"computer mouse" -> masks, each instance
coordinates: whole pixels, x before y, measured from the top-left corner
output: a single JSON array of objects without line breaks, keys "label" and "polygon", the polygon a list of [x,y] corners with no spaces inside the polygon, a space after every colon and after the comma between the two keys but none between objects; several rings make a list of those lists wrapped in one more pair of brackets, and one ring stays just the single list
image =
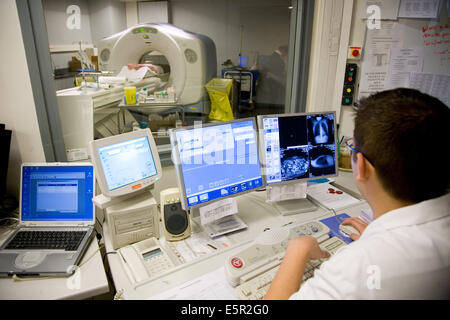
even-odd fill
[{"label": "computer mouse", "polygon": [[350,225],[345,225],[341,224],[339,227],[339,231],[345,236],[350,237],[350,235],[353,233],[359,235],[360,235],[359,231],[357,229]]}]

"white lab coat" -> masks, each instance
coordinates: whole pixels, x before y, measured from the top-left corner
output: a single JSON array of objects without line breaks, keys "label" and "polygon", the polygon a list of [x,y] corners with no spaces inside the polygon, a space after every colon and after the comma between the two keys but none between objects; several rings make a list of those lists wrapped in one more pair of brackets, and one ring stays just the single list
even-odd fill
[{"label": "white lab coat", "polygon": [[294,293],[289,299],[450,299],[450,193],[441,197],[391,211],[374,220],[365,230],[359,240],[355,241],[339,250],[315,272],[314,277],[305,282],[298,292]]}]

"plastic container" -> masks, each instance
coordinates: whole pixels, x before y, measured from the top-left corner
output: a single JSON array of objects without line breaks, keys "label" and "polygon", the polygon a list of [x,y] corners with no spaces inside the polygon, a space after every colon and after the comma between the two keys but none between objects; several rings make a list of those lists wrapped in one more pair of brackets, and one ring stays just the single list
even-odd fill
[{"label": "plastic container", "polygon": [[136,103],[136,87],[132,86],[130,86],[124,88],[125,92],[125,100],[126,104],[131,105],[135,105]]},{"label": "plastic container", "polygon": [[142,88],[139,93],[139,103],[145,103],[147,98],[148,94],[147,88]]}]

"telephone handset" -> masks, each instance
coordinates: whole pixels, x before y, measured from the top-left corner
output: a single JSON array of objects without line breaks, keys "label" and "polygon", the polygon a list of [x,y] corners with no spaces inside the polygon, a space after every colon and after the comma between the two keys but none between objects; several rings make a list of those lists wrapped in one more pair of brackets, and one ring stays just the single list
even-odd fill
[{"label": "telephone handset", "polygon": [[160,243],[156,238],[153,237],[148,239],[129,245],[118,250],[119,255],[130,280],[133,283],[138,282],[153,277],[170,269],[181,263],[175,255],[168,250],[163,248]]}]

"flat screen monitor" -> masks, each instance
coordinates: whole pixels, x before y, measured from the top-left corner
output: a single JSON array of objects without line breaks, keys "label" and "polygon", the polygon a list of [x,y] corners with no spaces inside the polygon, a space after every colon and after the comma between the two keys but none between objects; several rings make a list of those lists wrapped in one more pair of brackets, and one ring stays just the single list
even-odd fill
[{"label": "flat screen monitor", "polygon": [[247,118],[232,121],[200,125],[170,130],[170,135],[172,147],[172,157],[177,173],[183,208],[187,210],[229,197],[237,196],[263,186],[263,182],[259,156],[255,118]]},{"label": "flat screen monitor", "polygon": [[261,155],[263,162],[264,174],[267,185],[279,183],[286,183],[292,181],[308,180],[336,176],[338,172],[337,157],[336,116],[335,112],[314,113],[271,115],[258,116],[258,121],[261,137]]},{"label": "flat screen monitor", "polygon": [[92,158],[98,183],[103,195],[110,197],[116,197],[131,194],[145,189],[153,184],[162,177],[162,170],[159,156],[154,139],[149,129],[143,129],[92,141],[90,145]]}]

